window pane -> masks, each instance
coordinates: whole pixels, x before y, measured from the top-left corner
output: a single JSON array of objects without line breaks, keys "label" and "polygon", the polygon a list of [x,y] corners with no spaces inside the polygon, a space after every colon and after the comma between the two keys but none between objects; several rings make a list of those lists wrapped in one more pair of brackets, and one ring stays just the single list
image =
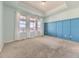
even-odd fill
[{"label": "window pane", "polygon": [[23,28],[27,27],[25,26],[27,25],[21,24],[19,25],[21,29],[21,26]]},{"label": "window pane", "polygon": [[32,22],[30,22],[30,28],[33,28],[34,27],[34,23]]},{"label": "window pane", "polygon": [[21,32],[25,32],[26,26],[26,21],[22,20],[20,20],[19,23],[19,30],[20,34]]},{"label": "window pane", "polygon": [[20,21],[20,24],[26,24],[26,22],[24,21]]}]

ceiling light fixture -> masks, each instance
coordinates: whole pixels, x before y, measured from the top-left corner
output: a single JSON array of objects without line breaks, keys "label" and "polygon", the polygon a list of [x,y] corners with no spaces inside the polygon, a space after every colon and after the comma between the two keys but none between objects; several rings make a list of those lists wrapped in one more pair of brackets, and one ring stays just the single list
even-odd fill
[{"label": "ceiling light fixture", "polygon": [[45,5],[46,1],[42,1],[41,4],[44,5]]}]

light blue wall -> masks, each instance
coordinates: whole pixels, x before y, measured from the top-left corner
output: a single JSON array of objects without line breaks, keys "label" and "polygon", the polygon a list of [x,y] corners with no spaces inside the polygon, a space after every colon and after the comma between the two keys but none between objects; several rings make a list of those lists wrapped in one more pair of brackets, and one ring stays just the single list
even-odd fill
[{"label": "light blue wall", "polygon": [[3,21],[3,17],[2,19],[3,15],[3,2],[0,2],[0,52],[2,50],[3,44],[3,26],[2,28]]},{"label": "light blue wall", "polygon": [[4,33],[3,32],[4,38],[4,42],[8,42],[16,40],[15,39],[15,31],[16,19],[16,9],[10,6],[8,6],[4,4],[4,7],[3,12],[4,10],[3,15],[3,23],[4,21],[3,25],[3,29]]}]

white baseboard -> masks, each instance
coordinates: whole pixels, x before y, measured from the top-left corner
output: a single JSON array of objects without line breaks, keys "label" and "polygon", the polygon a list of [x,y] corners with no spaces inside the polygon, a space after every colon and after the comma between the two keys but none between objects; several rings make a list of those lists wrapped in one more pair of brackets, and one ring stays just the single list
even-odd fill
[{"label": "white baseboard", "polygon": [[9,41],[4,41],[4,43],[8,43],[16,41],[17,40],[13,40]]}]

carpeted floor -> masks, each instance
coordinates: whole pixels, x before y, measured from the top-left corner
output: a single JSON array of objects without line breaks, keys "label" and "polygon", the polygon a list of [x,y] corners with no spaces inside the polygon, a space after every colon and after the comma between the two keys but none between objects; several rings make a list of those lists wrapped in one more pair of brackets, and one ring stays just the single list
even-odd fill
[{"label": "carpeted floor", "polygon": [[41,37],[30,39],[23,40],[19,41],[17,41],[6,44],[5,45],[1,53],[0,54],[1,59],[2,57],[5,58],[48,58],[46,57],[51,58],[68,58],[72,57],[70,58],[75,57],[79,57],[79,43],[68,41],[56,38],[52,37],[44,36],[46,37]]}]

